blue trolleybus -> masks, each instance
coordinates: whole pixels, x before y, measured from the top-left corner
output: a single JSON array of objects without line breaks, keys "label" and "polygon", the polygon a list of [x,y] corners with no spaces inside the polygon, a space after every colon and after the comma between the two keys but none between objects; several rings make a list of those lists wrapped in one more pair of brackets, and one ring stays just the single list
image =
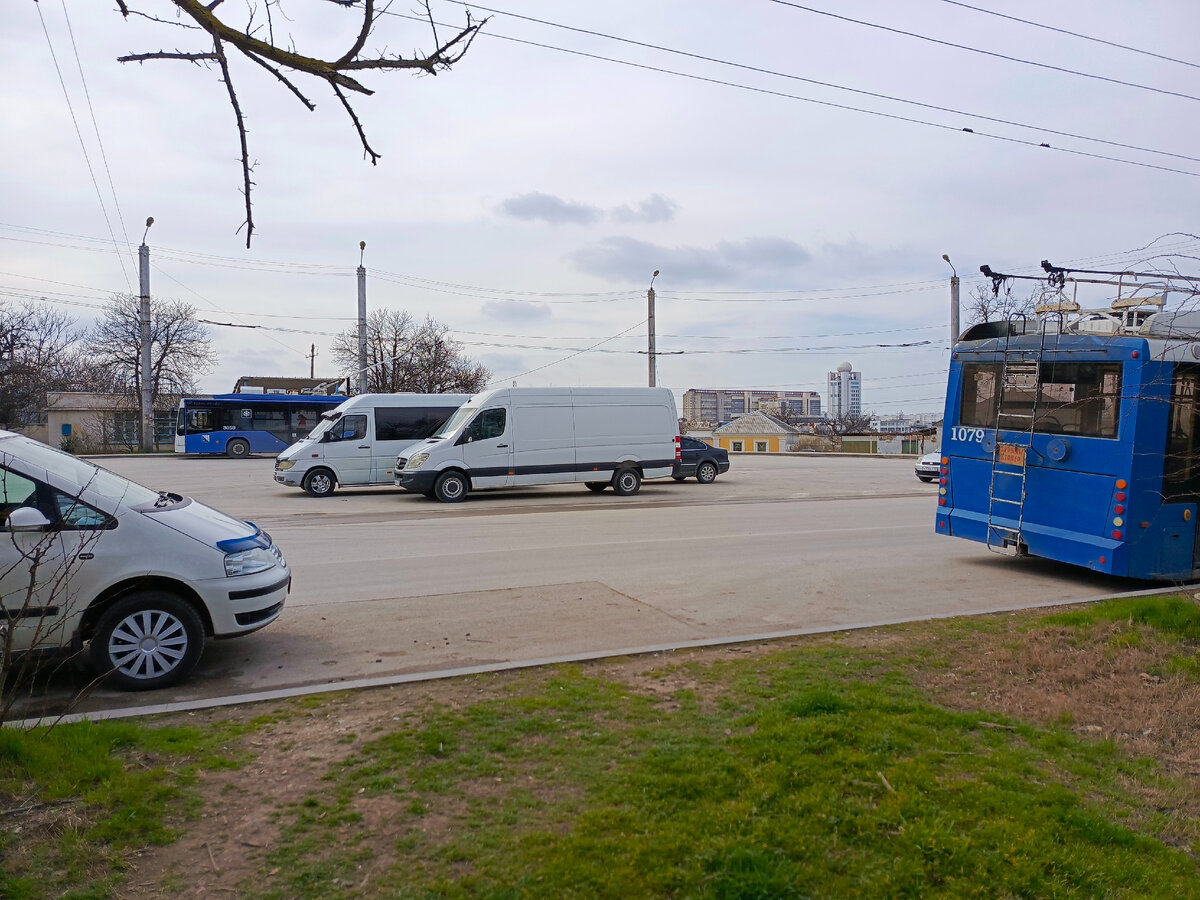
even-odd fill
[{"label": "blue trolleybus", "polygon": [[[1150,273],[1070,272],[1044,262],[1054,299],[1038,304],[1036,315],[975,325],[953,345],[945,409],[936,532],[976,541],[998,551],[1044,557],[1119,576],[1186,581],[1200,575],[1197,517],[1200,485],[1200,311],[1166,310],[1169,293],[1196,294],[1195,279],[1176,280]],[[1118,298],[1103,309],[1083,309],[1062,290],[1070,282],[1116,285]],[[981,270],[999,286],[1004,277],[983,266]],[[1077,277],[1084,274],[1114,276],[1116,280]]]},{"label": "blue trolleybus", "polygon": [[208,397],[183,398],[180,402],[175,442],[175,452],[201,454],[222,454],[242,459],[252,453],[277,453],[306,436],[319,423],[321,414],[332,409],[348,398],[340,395],[244,394],[227,394]]}]

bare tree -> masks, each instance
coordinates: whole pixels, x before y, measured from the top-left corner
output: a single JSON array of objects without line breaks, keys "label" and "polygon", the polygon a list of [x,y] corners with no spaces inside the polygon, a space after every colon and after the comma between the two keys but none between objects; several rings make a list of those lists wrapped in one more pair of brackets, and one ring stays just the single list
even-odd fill
[{"label": "bare tree", "polygon": [[[158,406],[170,399],[197,392],[197,378],[212,371],[218,358],[207,331],[197,320],[194,307],[180,301],[151,301],[151,369],[149,373],[152,401]],[[86,337],[85,346],[99,367],[107,374],[115,392],[135,398],[140,396],[143,377],[141,365],[140,302],[136,296],[120,294],[112,298],[107,309]]]},{"label": "bare tree", "polygon": [[172,0],[177,15],[173,22],[136,9],[148,0],[117,0],[117,6],[124,17],[139,16],[157,23],[179,27],[205,49],[144,52],[119,57],[120,62],[143,62],[151,60],[180,60],[206,66],[215,64],[219,69],[234,115],[240,143],[245,210],[246,244],[249,248],[254,228],[251,199],[253,165],[249,154],[246,121],[231,77],[230,50],[267,71],[311,112],[317,107],[296,85],[303,77],[327,85],[345,111],[363,147],[364,156],[374,165],[381,156],[371,147],[348,93],[370,95],[375,92],[357,79],[367,71],[414,70],[434,76],[460,62],[486,20],[474,24],[468,10],[465,25],[443,38],[426,0],[422,19],[429,27],[433,50],[408,57],[388,53],[386,49],[367,53],[366,45],[382,16],[390,14],[390,2],[377,6],[375,0],[324,0],[361,18],[341,55],[322,57],[297,51],[293,38],[275,33],[275,15],[288,21],[281,0],[249,0],[223,8],[223,0]]},{"label": "bare tree", "polygon": [[111,387],[103,371],[95,365],[82,346],[82,329],[78,327],[75,319],[46,305],[30,302],[19,306],[0,304],[0,427],[28,425],[42,420],[48,391],[105,391]]},{"label": "bare tree", "polygon": [[[484,388],[491,374],[483,365],[467,359],[461,344],[451,338],[448,327],[428,317],[418,324],[408,312],[394,309],[375,309],[368,315],[367,326],[366,386],[369,392],[473,393]],[[349,330],[334,339],[331,350],[340,373],[350,376],[351,383],[356,383],[359,366],[357,330]]]},{"label": "bare tree", "polygon": [[1018,315],[1033,316],[1036,299],[1040,291],[1036,291],[1025,298],[1013,297],[1011,283],[1006,282],[994,290],[983,284],[976,284],[971,292],[966,310],[968,325],[972,325],[994,321],[1003,321]]}]

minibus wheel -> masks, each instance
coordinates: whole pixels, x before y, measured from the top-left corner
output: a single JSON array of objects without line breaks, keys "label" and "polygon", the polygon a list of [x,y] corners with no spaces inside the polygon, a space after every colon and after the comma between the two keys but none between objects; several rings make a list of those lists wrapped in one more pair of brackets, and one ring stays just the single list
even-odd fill
[{"label": "minibus wheel", "polygon": [[101,615],[91,639],[90,656],[98,675],[108,683],[120,689],[136,691],[157,689],[176,684],[188,675],[200,658],[205,642],[204,626],[194,608],[175,595],[165,591],[149,590],[131,594],[114,603]]},{"label": "minibus wheel", "polygon": [[640,490],[641,478],[637,470],[632,468],[625,468],[617,471],[613,476],[612,483],[614,493],[620,496],[630,496],[636,494]]},{"label": "minibus wheel", "polygon": [[466,478],[460,472],[448,471],[439,476],[434,485],[434,494],[439,501],[449,503],[462,501],[470,489]]},{"label": "minibus wheel", "polygon": [[332,472],[326,469],[319,468],[313,470],[306,474],[302,482],[302,486],[306,493],[313,497],[326,497],[333,493],[336,486],[336,480]]}]

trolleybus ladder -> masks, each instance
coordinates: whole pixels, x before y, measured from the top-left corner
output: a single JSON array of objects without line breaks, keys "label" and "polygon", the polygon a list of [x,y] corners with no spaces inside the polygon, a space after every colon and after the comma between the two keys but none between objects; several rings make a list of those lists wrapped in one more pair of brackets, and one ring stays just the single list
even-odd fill
[{"label": "trolleybus ladder", "polygon": [[[1010,319],[1002,353],[1002,364],[993,443],[986,542],[988,548],[998,552],[1020,553],[1021,548],[1028,456],[1032,451],[1032,440],[1037,413],[1039,369],[1044,349],[1046,333],[1044,326],[1039,329],[1040,339],[1037,349],[1014,349],[1009,344],[1017,320],[1027,320],[1022,313]],[[1027,412],[1004,411],[1004,399],[1009,390],[1032,385],[1032,403]],[[1025,445],[1002,444],[1000,437],[1002,417],[1007,420],[1018,420],[1027,423]],[[1007,522],[1016,519],[1015,527]],[[1002,525],[997,519],[1008,520]],[[1015,493],[1017,499],[1008,499]]]}]

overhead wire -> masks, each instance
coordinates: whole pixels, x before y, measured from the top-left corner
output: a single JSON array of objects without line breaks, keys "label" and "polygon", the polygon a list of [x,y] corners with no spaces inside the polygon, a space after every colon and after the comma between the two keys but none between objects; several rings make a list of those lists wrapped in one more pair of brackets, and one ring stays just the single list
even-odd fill
[{"label": "overhead wire", "polygon": [[791,0],[768,0],[776,4],[809,13],[916,39],[923,41],[1021,64],[1165,95],[1185,99],[1200,101],[1200,96],[1192,95],[1096,74],[1084,72],[1034,60],[1030,60],[936,38],[926,35],[851,17],[803,5]]},{"label": "overhead wire", "polygon": [[965,3],[958,0],[941,0],[951,5],[995,17],[1023,24],[1115,48],[1124,50],[1165,61],[1200,69],[1200,63],[1180,59],[1152,51],[1053,26]]},{"label": "overhead wire", "polygon": [[[912,124],[948,131],[964,133],[991,140],[1048,150],[1054,152],[1111,162],[1192,177],[1200,177],[1200,173],[1177,168],[1070,148],[1051,145],[1045,142],[1017,138],[972,128],[946,124],[824,100],[729,81],[567,48],[541,42],[518,38],[487,31],[479,33],[484,36],[638,69],[780,98]],[[422,21],[416,17],[388,11],[383,12],[388,15]]]},{"label": "overhead wire", "polygon": [[124,257],[120,252],[107,207],[86,146],[62,71],[59,65],[49,30],[42,12],[42,3],[35,3],[39,18],[53,65],[55,69],[88,172],[113,244],[116,250],[127,288],[132,292],[131,284]]},{"label": "overhead wire", "polygon": [[514,13],[496,8],[479,6],[466,0],[445,0],[445,2],[481,10],[495,14],[652,50],[724,66],[888,101],[1010,126],[1073,139],[1200,163],[1200,157],[1146,147],[1113,140],[1093,137],[1040,125],[1035,125],[881,93],[719,58],[560,23]]}]

